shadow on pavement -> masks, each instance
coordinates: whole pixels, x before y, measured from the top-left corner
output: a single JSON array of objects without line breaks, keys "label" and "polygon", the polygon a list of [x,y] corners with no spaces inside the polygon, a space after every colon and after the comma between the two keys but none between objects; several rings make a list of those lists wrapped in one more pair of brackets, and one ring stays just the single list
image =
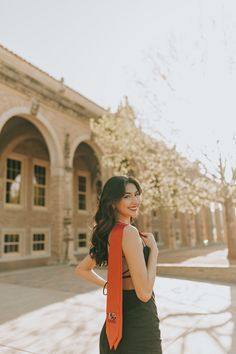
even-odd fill
[{"label": "shadow on pavement", "polygon": [[[47,266],[8,272],[0,274],[0,291],[1,295],[0,314],[0,324],[13,319],[24,314],[54,303],[60,302],[79,294],[86,294],[99,289],[96,285],[91,284],[78,277],[74,274],[75,267],[70,267],[66,265],[58,265],[54,266]],[[99,269],[98,273],[106,279],[106,271]],[[102,293],[102,289],[98,290]]]},{"label": "shadow on pavement", "polygon": [[235,285],[219,285],[205,282],[176,279],[171,281],[167,278],[160,278],[160,288],[157,286],[156,292],[158,295],[157,299],[159,312],[161,320],[161,328],[163,336],[163,345],[165,354],[207,354],[211,353],[218,354],[232,354],[236,353],[236,289]]}]

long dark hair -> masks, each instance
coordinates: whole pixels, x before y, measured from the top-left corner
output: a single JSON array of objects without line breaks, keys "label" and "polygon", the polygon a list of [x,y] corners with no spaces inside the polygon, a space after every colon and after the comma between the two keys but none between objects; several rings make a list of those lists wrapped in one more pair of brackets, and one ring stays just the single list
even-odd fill
[{"label": "long dark hair", "polygon": [[[100,266],[107,265],[108,257],[107,245],[108,241],[108,237],[110,233],[116,222],[115,212],[112,205],[117,202],[125,195],[126,189],[126,185],[130,183],[134,184],[141,195],[142,191],[141,187],[138,181],[134,177],[126,176],[114,176],[107,180],[104,186],[100,197],[97,211],[95,215],[95,225],[93,229],[91,240],[91,245],[89,253],[92,258],[96,260],[96,264]],[[131,219],[131,222],[135,221]]]}]

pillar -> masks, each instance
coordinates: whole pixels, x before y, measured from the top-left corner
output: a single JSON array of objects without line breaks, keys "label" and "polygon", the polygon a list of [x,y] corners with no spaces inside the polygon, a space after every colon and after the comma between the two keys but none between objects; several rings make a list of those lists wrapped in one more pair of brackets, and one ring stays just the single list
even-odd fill
[{"label": "pillar", "polygon": [[224,221],[225,219],[225,228],[227,236],[228,252],[228,259],[234,261],[236,261],[236,229],[235,212],[235,208],[233,204],[232,198],[228,197],[230,198],[227,198],[224,204],[224,208],[225,216]]},{"label": "pillar", "polygon": [[74,254],[75,242],[74,238],[73,217],[73,199],[74,201],[73,194],[73,167],[69,165],[70,157],[70,138],[69,134],[65,134],[64,151],[64,162],[65,160],[64,168],[64,180],[63,191],[64,195],[63,216],[63,237],[64,247],[63,258],[64,262],[71,264],[77,264],[76,258]]},{"label": "pillar", "polygon": [[216,229],[216,233],[217,241],[222,242],[224,242],[225,241],[224,234],[223,217],[223,214],[221,209],[220,209],[219,205],[216,205],[215,210],[215,217]]},{"label": "pillar", "polygon": [[63,261],[63,240],[64,236],[63,229],[63,219],[64,197],[64,172],[62,168],[51,168],[50,187],[50,204],[49,206],[51,213],[51,263],[55,263]]}]

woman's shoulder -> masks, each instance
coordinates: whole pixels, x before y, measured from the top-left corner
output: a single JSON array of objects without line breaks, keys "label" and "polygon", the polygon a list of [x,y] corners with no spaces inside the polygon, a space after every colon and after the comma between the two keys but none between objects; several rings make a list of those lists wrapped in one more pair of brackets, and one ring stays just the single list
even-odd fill
[{"label": "woman's shoulder", "polygon": [[131,224],[126,224],[128,225],[124,227],[124,233],[128,233],[139,234],[138,230],[135,226]]},{"label": "woman's shoulder", "polygon": [[126,241],[133,242],[137,242],[137,239],[140,242],[139,232],[137,228],[134,226],[130,224],[124,228],[123,235],[124,242],[128,242]]}]

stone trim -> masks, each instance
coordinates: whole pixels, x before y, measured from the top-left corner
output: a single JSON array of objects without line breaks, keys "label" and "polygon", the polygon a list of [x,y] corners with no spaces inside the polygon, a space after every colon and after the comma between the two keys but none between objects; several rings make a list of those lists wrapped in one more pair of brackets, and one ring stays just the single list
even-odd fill
[{"label": "stone trim", "polygon": [[28,75],[9,65],[2,61],[0,61],[0,82],[26,95],[26,96],[35,97],[38,103],[42,102],[52,108],[62,112],[68,115],[87,121],[90,117],[95,115],[94,112],[90,111],[86,108],[77,102],[72,100],[64,95],[59,91],[54,90],[45,85],[31,76]]}]

